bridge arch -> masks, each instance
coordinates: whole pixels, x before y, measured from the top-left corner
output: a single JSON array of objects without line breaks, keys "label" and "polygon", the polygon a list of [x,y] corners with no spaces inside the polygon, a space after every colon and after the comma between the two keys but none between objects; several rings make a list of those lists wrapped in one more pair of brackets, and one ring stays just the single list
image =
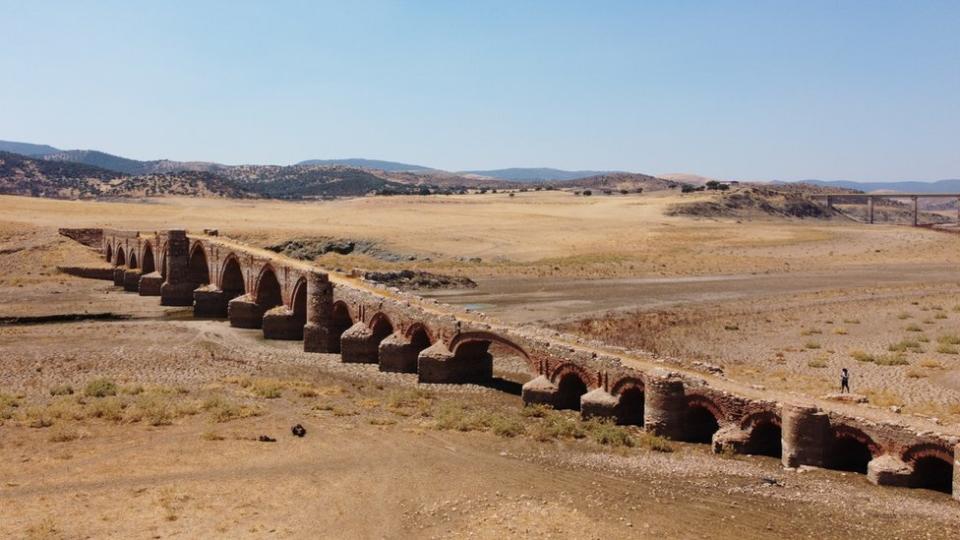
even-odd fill
[{"label": "bridge arch", "polygon": [[167,275],[167,263],[168,251],[167,246],[165,243],[160,249],[160,258],[159,271],[162,278],[166,279]]},{"label": "bridge arch", "polygon": [[125,266],[126,264],[125,252],[122,246],[118,246],[116,252],[116,257],[115,266]]},{"label": "bridge arch", "polygon": [[714,434],[719,428],[721,423],[725,421],[725,415],[722,409],[713,399],[701,394],[692,394],[687,396],[687,405],[685,415],[684,438],[687,442],[704,443],[711,443]]},{"label": "bridge arch", "polygon": [[201,242],[196,241],[191,248],[188,263],[188,282],[192,283],[196,287],[210,283],[210,269],[205,248]]},{"label": "bridge arch", "polygon": [[291,297],[291,303],[290,308],[293,314],[296,324],[301,326],[306,324],[307,296],[307,280],[301,277],[294,285]]},{"label": "bridge arch", "polygon": [[131,250],[128,261],[128,268],[133,269],[139,268],[138,267],[137,255],[135,250]]},{"label": "bridge arch", "polygon": [[954,468],[954,454],[947,448],[938,444],[922,443],[908,448],[902,455],[902,460],[912,466],[913,471],[910,482],[911,487],[933,490],[949,494],[953,491]]},{"label": "bridge arch", "polygon": [[382,312],[376,312],[371,318],[368,324],[368,326],[372,332],[374,341],[378,343],[394,332],[394,326],[387,315]]},{"label": "bridge arch", "polygon": [[827,461],[827,468],[851,472],[866,473],[868,463],[881,453],[880,447],[875,443],[871,437],[861,430],[852,426],[838,425],[833,428],[833,440],[828,452]]},{"label": "bridge arch", "polygon": [[341,353],[340,343],[342,334],[354,324],[348,305],[342,301],[337,301],[332,305],[330,328],[330,353]]},{"label": "bridge arch", "polygon": [[780,417],[775,411],[762,411],[746,416],[740,423],[740,428],[750,434],[743,452],[754,455],[764,455],[778,458],[782,456],[782,430]]},{"label": "bridge arch", "polygon": [[220,283],[219,287],[224,293],[226,300],[229,300],[246,293],[245,281],[241,266],[239,261],[235,254],[231,253],[225,258],[220,274]]},{"label": "bridge arch", "polygon": [[618,380],[611,389],[611,394],[619,396],[616,413],[617,423],[624,425],[633,425],[644,426],[645,402],[645,384],[642,378],[638,377],[625,377]]},{"label": "bridge arch", "polygon": [[111,262],[113,262],[113,249],[112,244],[108,243],[107,243],[105,251],[105,255],[106,261]]},{"label": "bridge arch", "polygon": [[153,249],[151,244],[148,240],[144,245],[143,249],[142,264],[142,274],[148,274],[154,272],[156,268]]},{"label": "bridge arch", "polygon": [[409,341],[411,348],[418,353],[432,345],[434,341],[430,329],[424,324],[416,321],[405,330],[404,335]]},{"label": "bridge arch", "polygon": [[261,269],[253,290],[253,298],[260,308],[264,311],[283,304],[282,290],[278,279],[276,273],[271,264],[267,263]]},{"label": "bridge arch", "polygon": [[426,339],[427,347],[434,342],[435,338],[433,337],[433,333],[428,326],[421,322],[415,322],[411,324],[404,330],[403,335],[412,342],[416,338],[421,342]]},{"label": "bridge arch", "polygon": [[591,378],[586,370],[580,366],[572,363],[565,363],[553,370],[550,378],[553,383],[557,385],[557,396],[553,406],[558,409],[580,410],[580,398],[589,390]]}]

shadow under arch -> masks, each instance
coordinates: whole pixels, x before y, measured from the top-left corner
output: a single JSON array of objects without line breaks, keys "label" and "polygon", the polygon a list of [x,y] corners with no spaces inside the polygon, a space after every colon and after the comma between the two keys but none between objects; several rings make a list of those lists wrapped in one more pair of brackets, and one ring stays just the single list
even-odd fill
[{"label": "shadow under arch", "polygon": [[280,284],[275,271],[271,264],[267,263],[261,269],[255,284],[253,292],[253,298],[259,307],[264,311],[283,304],[282,292]]},{"label": "shadow under arch", "polygon": [[913,466],[913,472],[910,479],[910,486],[914,488],[927,489],[949,494],[953,493],[954,465],[955,457],[949,449],[937,444],[923,443],[908,448],[902,455],[902,460]]},{"label": "shadow under arch", "polygon": [[154,272],[156,268],[152,244],[148,241],[144,243],[142,262],[142,274],[148,274]]},{"label": "shadow under arch", "polygon": [[201,242],[197,241],[192,245],[188,261],[187,279],[195,288],[210,283],[210,271],[205,248]]}]

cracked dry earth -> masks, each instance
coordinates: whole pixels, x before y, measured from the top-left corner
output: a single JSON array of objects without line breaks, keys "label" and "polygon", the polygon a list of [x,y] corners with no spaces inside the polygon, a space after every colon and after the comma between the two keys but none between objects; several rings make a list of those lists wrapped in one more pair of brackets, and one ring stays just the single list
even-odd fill
[{"label": "cracked dry earth", "polygon": [[[654,451],[637,430],[625,430],[634,446],[603,444],[588,431],[572,437],[543,430],[548,418],[524,413],[518,395],[475,386],[416,386],[414,375],[382,374],[374,366],[341,364],[335,355],[304,354],[298,342],[264,341],[257,331],[233,329],[225,321],[192,319],[185,311],[159,307],[155,299],[117,292],[108,283],[61,276],[43,266],[25,282],[0,284],[4,315],[82,313],[89,306],[106,307],[129,320],[0,325],[0,538],[164,538],[168,537],[453,538],[955,538],[960,526],[960,507],[945,494],[871,486],[861,475],[825,471],[785,472],[775,459],[715,456],[703,445],[670,443],[671,452]],[[556,412],[551,422],[584,427],[574,413]],[[523,381],[510,359],[497,359],[501,374]],[[306,428],[306,437],[294,437],[289,429],[298,422]],[[3,255],[2,264],[11,264],[26,251]],[[107,381],[113,390],[95,396]]]}]

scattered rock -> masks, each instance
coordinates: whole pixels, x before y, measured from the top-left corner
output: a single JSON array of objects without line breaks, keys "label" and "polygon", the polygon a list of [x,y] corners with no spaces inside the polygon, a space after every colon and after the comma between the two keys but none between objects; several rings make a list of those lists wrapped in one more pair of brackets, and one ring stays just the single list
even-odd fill
[{"label": "scattered rock", "polygon": [[832,393],[822,396],[822,399],[850,403],[868,403],[868,399],[866,395],[851,393]]},{"label": "scattered rock", "polygon": [[260,435],[257,440],[260,442],[276,442],[276,439],[266,435]]},{"label": "scattered rock", "polygon": [[370,281],[396,287],[402,290],[433,289],[460,288],[474,288],[478,285],[471,279],[464,277],[443,275],[423,271],[403,270],[401,271],[389,271],[383,272],[369,271],[363,273],[363,278]]},{"label": "scattered rock", "polygon": [[297,424],[291,428],[291,431],[294,436],[301,437],[301,438],[305,436],[306,432],[305,428],[300,424]]}]

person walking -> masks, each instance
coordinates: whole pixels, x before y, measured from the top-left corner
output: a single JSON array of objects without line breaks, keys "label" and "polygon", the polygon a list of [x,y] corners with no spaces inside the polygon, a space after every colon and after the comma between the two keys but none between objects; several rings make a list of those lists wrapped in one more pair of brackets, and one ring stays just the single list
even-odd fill
[{"label": "person walking", "polygon": [[848,369],[844,367],[841,371],[841,388],[840,392],[842,393],[846,390],[846,393],[850,393],[849,380],[849,374]]}]

